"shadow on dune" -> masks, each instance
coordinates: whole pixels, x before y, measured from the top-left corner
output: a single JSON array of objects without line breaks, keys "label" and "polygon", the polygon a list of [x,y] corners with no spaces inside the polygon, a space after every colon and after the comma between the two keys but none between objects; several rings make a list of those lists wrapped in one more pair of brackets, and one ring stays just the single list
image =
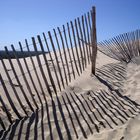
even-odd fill
[{"label": "shadow on dune", "polygon": [[60,98],[55,100],[51,102],[51,105],[45,104],[40,108],[42,109],[37,109],[30,117],[26,117],[21,120],[17,120],[5,131],[0,131],[0,138],[3,139],[27,139],[25,140],[32,139],[41,140],[47,139],[54,140],[59,139],[63,140],[64,139],[72,140],[71,139],[83,138],[83,139],[87,138],[91,134],[98,133],[105,129],[112,129],[116,127],[125,123],[130,118],[134,118],[138,114],[140,110],[138,106],[133,102],[122,96],[121,93],[117,93],[116,91],[108,91],[101,90],[97,92],[93,91],[89,91],[84,94],[78,95],[74,92],[65,93]]},{"label": "shadow on dune", "polygon": [[[88,138],[88,136],[92,134],[99,133],[105,129],[113,129],[117,126],[124,124],[128,121],[129,118],[133,118],[140,112],[140,108],[138,104],[127,97],[123,95],[123,91],[120,90],[126,77],[126,63],[118,63],[116,64],[109,64],[104,66],[100,69],[97,69],[96,76],[100,82],[107,86],[108,90],[91,91],[87,91],[84,93],[79,95],[74,91],[68,92],[59,97],[51,98],[49,103],[47,102],[37,109],[29,116],[23,117],[12,122],[10,126],[6,129],[2,121],[0,121],[0,125],[4,129],[0,131],[0,139],[19,139],[17,140],[24,139],[33,139],[38,140],[42,139],[43,140],[47,139],[54,140],[58,139],[63,140],[67,139],[69,140],[76,139],[81,138],[79,139],[84,139]],[[11,121],[10,115],[4,106],[8,116]],[[2,97],[0,99],[3,103]]]},{"label": "shadow on dune", "polygon": [[127,67],[126,63],[119,63],[117,64],[109,64],[102,67],[104,68],[100,69],[97,69],[96,76],[99,81],[108,87],[110,91],[112,91],[116,92],[116,94],[122,98],[123,98],[129,102],[137,106],[138,106],[140,105],[126,96],[123,96],[123,92],[121,87],[123,86],[124,82],[126,79],[126,67]]}]

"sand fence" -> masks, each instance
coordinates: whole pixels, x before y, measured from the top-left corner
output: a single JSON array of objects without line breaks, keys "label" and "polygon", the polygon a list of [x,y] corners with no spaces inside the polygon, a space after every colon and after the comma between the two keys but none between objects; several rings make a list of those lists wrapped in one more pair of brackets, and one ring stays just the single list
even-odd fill
[{"label": "sand fence", "polygon": [[[92,73],[95,74],[95,60],[97,51],[96,44],[97,43],[96,38],[95,10],[94,6],[91,11],[78,18],[76,18],[73,22],[71,21],[65,25],[64,24],[61,28],[53,29],[53,32],[48,31],[48,34],[43,33],[43,34],[36,37],[32,37],[31,40],[25,40],[25,42],[19,42],[19,47],[13,45],[12,44],[10,48],[5,46],[5,50],[0,52],[0,82],[0,105],[5,117],[0,117],[1,130],[6,130],[7,126],[11,125],[17,120],[21,120],[25,117],[29,116],[38,109],[46,103],[54,98],[58,97],[63,90],[68,86],[70,82],[74,80],[78,76],[80,76],[89,64],[92,64]],[[88,43],[93,45],[87,45],[87,43]]]}]

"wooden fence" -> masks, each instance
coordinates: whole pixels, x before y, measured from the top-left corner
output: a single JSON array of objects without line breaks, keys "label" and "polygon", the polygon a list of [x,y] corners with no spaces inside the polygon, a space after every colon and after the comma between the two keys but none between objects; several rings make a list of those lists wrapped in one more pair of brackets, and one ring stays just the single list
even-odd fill
[{"label": "wooden fence", "polygon": [[[53,29],[53,32],[44,33],[36,37],[32,37],[31,41],[27,41],[27,38],[24,43],[19,42],[19,50],[12,45],[11,44],[11,49],[5,47],[5,53],[0,52],[0,65],[1,69],[0,76],[0,105],[5,114],[6,118],[0,118],[1,130],[5,130],[7,126],[11,124],[17,119],[21,119],[26,116],[30,116],[32,112],[34,112],[38,109],[45,103],[52,101],[57,98],[59,104],[60,102],[58,98],[59,93],[63,91],[69,84],[73,80],[78,76],[80,76],[90,63],[92,66],[92,73],[95,74],[95,64],[97,49],[96,33],[95,14],[95,6],[91,11],[74,20],[73,22],[71,21],[61,27],[62,28]],[[7,124],[4,120],[8,119],[9,123]],[[21,55],[26,56],[21,59]],[[93,45],[87,45],[91,43]],[[10,53],[12,48],[12,54]]]},{"label": "wooden fence", "polygon": [[134,58],[140,56],[140,30],[136,30],[134,31],[122,34],[119,35],[111,39],[103,41],[98,43],[98,49],[102,52],[110,57],[111,57],[117,60],[128,63]]},{"label": "wooden fence", "polygon": [[[104,131],[113,129],[113,130],[126,124],[129,120],[136,117],[140,112],[140,105],[133,101],[128,97],[118,90],[115,90],[123,86],[122,82],[126,79],[126,73],[127,69],[125,64],[120,62],[121,63],[112,63],[105,65],[101,68],[96,70],[96,75],[99,80],[107,86],[109,90],[103,90],[94,91],[90,90],[85,92],[84,94],[80,94],[73,90],[67,92],[63,94],[60,98],[56,98],[56,100],[52,100],[50,103],[46,102],[38,111],[38,109],[28,117],[24,117],[22,120],[17,120],[10,125],[8,129],[5,131],[0,132],[0,139],[7,139],[12,140],[18,139],[18,140],[22,139],[29,140],[27,139],[43,140],[47,139],[48,140],[54,140],[58,139],[59,140],[86,139],[92,135],[97,135],[97,133],[101,133]],[[109,84],[114,82],[114,79],[117,80],[115,85],[115,89]],[[116,73],[114,76],[114,72]]]}]

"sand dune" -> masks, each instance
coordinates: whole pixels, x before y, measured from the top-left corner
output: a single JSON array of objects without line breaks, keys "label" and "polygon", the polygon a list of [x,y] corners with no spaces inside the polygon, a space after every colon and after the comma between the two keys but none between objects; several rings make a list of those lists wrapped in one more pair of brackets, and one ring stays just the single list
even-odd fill
[{"label": "sand dune", "polygon": [[[140,106],[138,105],[140,98],[138,91],[140,86],[139,85],[139,65],[133,63],[125,64],[108,57],[98,51],[97,66],[96,77],[90,75],[90,64],[80,77],[75,80],[60,94],[59,98],[54,97],[54,101],[48,101],[48,103],[43,105],[40,109],[29,115],[31,117],[25,117],[21,120],[17,120],[5,131],[0,131],[0,138],[3,139],[63,139],[65,140],[70,139],[86,139],[93,140],[91,139],[104,140],[126,140],[130,139],[135,140],[139,140],[140,136],[139,134],[140,128],[139,126],[140,122]],[[1,106],[0,114],[1,112],[1,118],[6,124],[7,120],[4,111]],[[12,110],[9,107],[9,111],[13,114]],[[104,61],[101,59],[104,58]],[[20,80],[22,81],[22,77]],[[18,104],[14,103],[18,106]]]}]

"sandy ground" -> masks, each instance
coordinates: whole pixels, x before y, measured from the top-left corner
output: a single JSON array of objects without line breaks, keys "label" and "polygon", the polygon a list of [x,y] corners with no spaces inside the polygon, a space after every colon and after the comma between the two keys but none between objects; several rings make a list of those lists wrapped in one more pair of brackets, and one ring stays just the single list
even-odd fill
[{"label": "sandy ground", "polygon": [[[67,88],[60,95],[60,99],[62,104],[64,104],[62,97],[66,98],[66,103],[69,104],[69,100],[68,99],[64,92],[73,93],[74,99],[72,99],[70,94],[68,95],[73,106],[77,114],[82,125],[86,132],[87,138],[90,140],[140,140],[140,117],[139,113],[140,111],[140,107],[136,105],[140,103],[140,96],[139,92],[140,86],[140,74],[139,69],[140,71],[140,65],[132,63],[127,64],[121,63],[99,52],[98,51],[97,62],[97,69],[96,73],[97,77],[91,75],[90,70],[91,68],[89,64],[88,66],[81,76],[71,82]],[[53,116],[53,112],[52,103],[48,102],[50,107],[49,114],[50,114],[52,130],[54,139],[60,139],[60,136],[56,128],[55,123],[55,119]],[[38,139],[41,139],[41,135],[42,131],[41,128],[41,124],[42,120],[39,120],[37,126],[35,124],[33,123],[30,129],[30,139],[34,139],[34,135],[35,131],[34,127],[37,127],[38,135]],[[58,106],[56,109],[58,122],[63,134],[64,139],[68,139],[67,132],[65,132],[64,125],[62,122],[63,119],[59,112]],[[62,109],[66,118],[68,126],[71,128],[70,131],[73,139],[76,139],[70,118],[66,108],[63,105]],[[82,133],[74,115],[71,108],[70,112],[74,121],[75,126],[79,136],[78,139],[81,140],[85,139]],[[30,121],[29,117],[28,119],[24,121],[24,128],[20,138],[25,139],[26,129]],[[49,126],[44,126],[45,130],[45,138],[50,139]],[[5,124],[7,123],[5,114],[1,106],[0,113],[0,117],[4,120]],[[17,139],[20,125],[20,122],[16,130],[14,138]],[[47,116],[46,114],[43,118],[44,125],[48,123]],[[93,117],[92,120],[93,119],[96,125],[92,125],[89,119],[89,115]],[[78,105],[82,109],[85,119],[81,117],[81,113],[79,110]],[[0,87],[1,95],[6,102],[6,97],[4,96],[2,88]],[[14,94],[11,92],[15,105],[19,106],[18,102],[14,99]],[[91,125],[93,132],[89,129],[85,120]],[[99,116],[99,121],[92,116],[93,111],[98,118]],[[15,116],[9,106],[7,100],[7,106],[9,107],[9,111]],[[87,102],[89,103],[92,111],[91,112],[87,106]],[[98,108],[101,112],[103,117],[102,119],[98,112]],[[55,105],[58,105],[58,101],[54,99]],[[41,110],[39,110],[38,115],[42,116]],[[98,133],[95,127],[97,124],[99,131]],[[23,101],[23,104],[26,104],[22,96],[20,96]],[[91,106],[91,101],[94,103],[95,107]],[[107,127],[105,129],[101,124],[101,122]],[[4,71],[0,70],[4,78]],[[24,86],[23,79],[21,75],[21,80]],[[17,71],[19,70],[19,76],[21,71],[17,67]],[[85,107],[81,105],[83,104],[87,107],[85,111]],[[10,134],[8,132],[7,139],[8,139]],[[87,115],[86,110],[87,110],[90,113]],[[45,88],[44,84],[41,85]],[[77,104],[73,101],[76,100]],[[8,89],[8,84],[6,84],[6,85]],[[24,89],[28,92],[28,89]],[[28,99],[31,99],[30,95]],[[77,100],[79,96],[80,100]],[[34,116],[33,113],[31,118]],[[108,127],[111,125],[112,128]],[[9,85],[9,90],[11,90]],[[21,114],[23,113],[21,109]],[[30,60],[27,61],[30,63]],[[32,66],[29,68],[32,69]],[[15,65],[17,65],[15,61]],[[5,81],[8,79],[4,79]],[[107,122],[109,123],[107,126]],[[8,62],[7,65],[8,68]]]}]

